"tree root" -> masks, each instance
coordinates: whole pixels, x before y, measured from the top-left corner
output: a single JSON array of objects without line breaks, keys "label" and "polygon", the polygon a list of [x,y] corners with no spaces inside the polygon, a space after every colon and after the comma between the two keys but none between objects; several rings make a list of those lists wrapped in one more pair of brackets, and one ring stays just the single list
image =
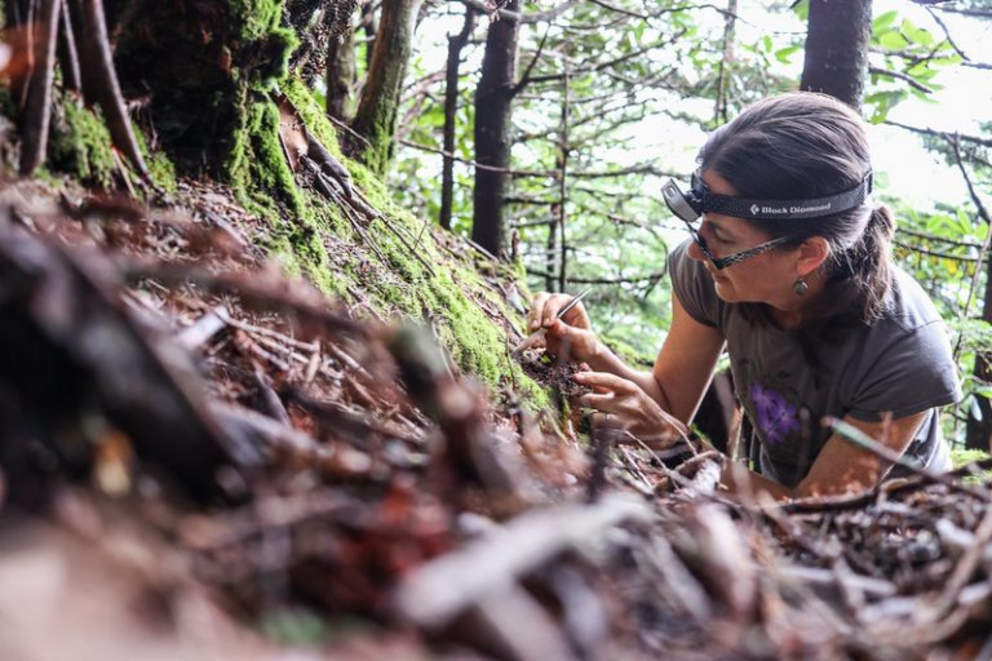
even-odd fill
[{"label": "tree root", "polygon": [[39,23],[44,31],[39,30],[37,34],[43,37],[40,41],[36,64],[28,78],[25,93],[25,99],[20,119],[20,129],[22,136],[22,145],[20,163],[20,170],[22,174],[33,172],[44,160],[51,114],[51,100],[54,75],[55,47],[61,7],[61,0],[42,0]]},{"label": "tree root", "polygon": [[68,0],[69,6],[73,8],[73,22],[78,31],[78,41],[84,96],[88,101],[97,103],[103,111],[114,144],[129,160],[144,181],[150,181],[148,170],[138,147],[126,109],[114,67],[108,36],[102,0]]},{"label": "tree root", "polygon": [[11,87],[19,108],[22,145],[20,169],[22,175],[30,175],[44,160],[52,108],[52,92],[56,60],[60,62],[65,88],[82,92],[87,102],[98,105],[103,112],[114,145],[130,162],[144,182],[150,182],[150,177],[129,119],[113,64],[102,0],[65,0],[65,6],[61,0],[6,0],[5,5],[9,26],[22,28],[25,37],[18,43],[19,57],[26,63],[25,74],[13,77]]}]

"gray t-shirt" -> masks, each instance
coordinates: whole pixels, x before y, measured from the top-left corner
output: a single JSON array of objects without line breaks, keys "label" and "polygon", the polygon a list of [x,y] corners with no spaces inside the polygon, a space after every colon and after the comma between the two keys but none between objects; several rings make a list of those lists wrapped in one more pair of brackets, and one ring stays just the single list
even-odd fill
[{"label": "gray t-shirt", "polygon": [[[896,267],[884,316],[870,326],[861,325],[839,329],[805,349],[798,333],[746,321],[738,305],[726,303],[717,296],[712,279],[702,263],[687,256],[688,241],[670,253],[669,270],[674,290],[687,313],[700,323],[720,329],[726,339],[732,373],[739,398],[753,426],[755,438],[760,447],[759,471],[785,486],[794,487],[804,478],[832,432],[819,423],[824,415],[876,422],[885,411],[898,418],[928,411],[905,455],[936,471],[950,469],[949,450],[941,432],[937,407],[959,401],[961,392],[945,326],[927,295],[911,277]],[[811,365],[810,350],[816,358]],[[901,474],[897,467],[891,474]]]}]

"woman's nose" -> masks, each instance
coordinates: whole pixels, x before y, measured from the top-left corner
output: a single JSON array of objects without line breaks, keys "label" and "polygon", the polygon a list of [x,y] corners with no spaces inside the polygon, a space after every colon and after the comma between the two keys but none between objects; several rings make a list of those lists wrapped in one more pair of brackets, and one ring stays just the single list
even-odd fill
[{"label": "woman's nose", "polygon": [[698,261],[706,261],[706,258],[700,247],[698,243],[694,239],[691,243],[688,249],[687,253],[689,257]]}]

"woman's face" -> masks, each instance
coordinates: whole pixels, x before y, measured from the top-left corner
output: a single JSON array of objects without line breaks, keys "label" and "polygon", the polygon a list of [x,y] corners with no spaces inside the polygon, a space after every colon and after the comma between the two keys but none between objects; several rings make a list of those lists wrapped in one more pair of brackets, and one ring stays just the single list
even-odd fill
[{"label": "woman's face", "polygon": [[[704,263],[714,281],[716,292],[723,301],[734,303],[748,302],[765,303],[782,310],[795,310],[800,301],[792,289],[798,276],[797,264],[798,249],[774,249],[721,270],[715,269],[694,242],[689,249],[689,256]],[[707,213],[703,217],[699,231],[713,257],[723,257],[755,247],[774,238],[751,223],[740,218],[713,213]],[[711,170],[704,170],[701,175],[703,181],[714,194],[735,196],[739,194],[723,177]]]}]

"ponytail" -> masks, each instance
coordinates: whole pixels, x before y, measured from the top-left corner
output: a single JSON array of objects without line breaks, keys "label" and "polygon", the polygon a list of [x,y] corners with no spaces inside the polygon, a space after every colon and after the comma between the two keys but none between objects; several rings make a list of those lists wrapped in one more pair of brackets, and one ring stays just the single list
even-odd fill
[{"label": "ponytail", "polygon": [[831,284],[848,290],[848,301],[855,307],[851,312],[863,323],[870,324],[882,316],[893,273],[891,246],[895,231],[895,221],[891,211],[886,205],[879,205],[872,210],[860,238],[851,247],[832,258],[828,267]]}]

